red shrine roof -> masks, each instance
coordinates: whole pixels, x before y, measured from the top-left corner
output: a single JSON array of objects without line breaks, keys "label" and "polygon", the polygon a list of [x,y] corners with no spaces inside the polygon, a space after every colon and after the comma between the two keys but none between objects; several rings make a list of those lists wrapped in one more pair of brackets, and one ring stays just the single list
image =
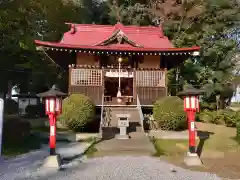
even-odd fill
[{"label": "red shrine roof", "polygon": [[162,51],[171,52],[182,51],[186,51],[191,52],[200,50],[200,47],[182,48],[174,48],[172,44],[168,38],[164,34],[161,26],[157,27],[153,26],[125,26],[118,22],[115,26],[109,25],[80,24],[65,23],[71,26],[70,30],[64,33],[62,40],[59,42],[50,42],[35,40],[36,46],[42,46],[54,48],[80,49],[106,51],[129,51],[158,52]]}]

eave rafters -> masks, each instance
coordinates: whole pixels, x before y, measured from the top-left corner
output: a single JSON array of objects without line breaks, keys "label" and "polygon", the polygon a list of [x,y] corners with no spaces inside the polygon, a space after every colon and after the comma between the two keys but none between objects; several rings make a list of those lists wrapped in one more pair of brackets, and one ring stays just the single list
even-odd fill
[{"label": "eave rafters", "polygon": [[51,47],[37,46],[36,50],[41,51],[46,50],[46,51],[50,50],[51,51],[57,51],[64,52],[75,53],[79,52],[83,53],[99,55],[105,54],[106,55],[160,55],[169,56],[182,55],[199,56],[200,54],[200,52],[199,51],[183,52],[163,52],[137,52],[131,51],[133,52],[121,51],[116,51],[98,50],[91,50],[77,49],[73,49],[59,48]]}]

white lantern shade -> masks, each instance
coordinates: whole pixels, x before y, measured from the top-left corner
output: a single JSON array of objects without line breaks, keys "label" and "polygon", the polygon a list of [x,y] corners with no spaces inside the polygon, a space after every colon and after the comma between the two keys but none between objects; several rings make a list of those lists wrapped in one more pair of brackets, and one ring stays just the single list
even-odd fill
[{"label": "white lantern shade", "polygon": [[197,96],[185,96],[184,99],[184,111],[199,111],[199,100]]},{"label": "white lantern shade", "polygon": [[62,110],[62,100],[60,98],[56,98],[56,103],[55,112],[58,114],[60,114]]},{"label": "white lantern shade", "polygon": [[53,113],[53,114],[57,113],[57,114],[61,113],[62,106],[62,102],[60,98],[57,98],[54,97],[50,98],[46,98],[45,101],[45,108],[46,114]]}]

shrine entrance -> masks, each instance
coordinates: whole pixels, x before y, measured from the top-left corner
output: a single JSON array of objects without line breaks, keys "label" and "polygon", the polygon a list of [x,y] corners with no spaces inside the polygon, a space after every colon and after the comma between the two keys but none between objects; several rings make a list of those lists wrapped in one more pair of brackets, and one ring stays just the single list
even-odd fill
[{"label": "shrine entrance", "polygon": [[114,105],[120,105],[118,104],[125,105],[130,105],[132,104],[133,96],[133,78],[134,77],[128,76],[127,77],[121,74],[120,81],[121,100],[122,98],[123,102],[119,103],[117,100],[117,96],[119,85],[119,78],[118,73],[116,76],[113,74],[106,73],[106,75],[104,78],[104,98],[106,103],[107,101],[107,104]]}]

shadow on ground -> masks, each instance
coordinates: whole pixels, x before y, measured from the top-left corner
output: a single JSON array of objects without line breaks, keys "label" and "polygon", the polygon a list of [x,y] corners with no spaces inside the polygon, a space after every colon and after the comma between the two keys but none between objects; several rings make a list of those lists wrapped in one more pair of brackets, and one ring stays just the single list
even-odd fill
[{"label": "shadow on ground", "polygon": [[119,128],[115,127],[103,127],[102,130],[102,140],[109,140],[115,138],[116,135],[119,134]]},{"label": "shadow on ground", "polygon": [[203,149],[205,141],[210,138],[210,136],[214,134],[213,132],[203,131],[197,131],[197,136],[198,136],[200,141],[199,141],[196,151],[199,157],[201,156]]},{"label": "shadow on ground", "polygon": [[83,162],[79,159],[82,157],[83,157],[84,153],[80,153],[80,154],[75,155],[71,157],[65,157],[61,159],[61,164],[62,166],[70,163],[74,161],[75,160],[79,160],[77,161]]}]

